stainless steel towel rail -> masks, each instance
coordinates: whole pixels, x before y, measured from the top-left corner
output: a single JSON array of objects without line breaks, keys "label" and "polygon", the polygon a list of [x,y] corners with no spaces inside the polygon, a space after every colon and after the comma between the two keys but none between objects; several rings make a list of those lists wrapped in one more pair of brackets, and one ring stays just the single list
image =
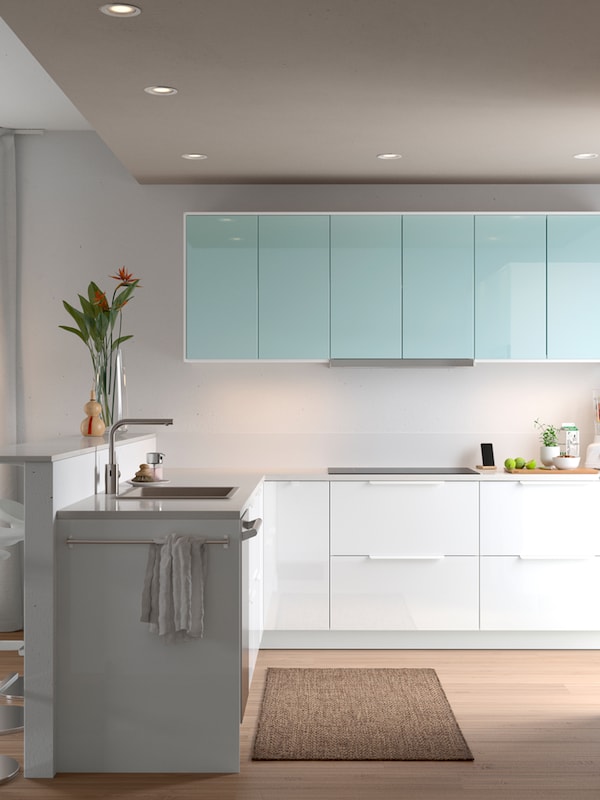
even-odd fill
[{"label": "stainless steel towel rail", "polygon": [[[69,548],[76,544],[142,544],[146,545],[155,544],[165,544],[164,540],[146,539],[77,539],[69,537],[65,543]],[[223,537],[225,538],[212,540],[208,539],[201,540],[206,544],[220,544],[225,548],[229,547],[230,543],[229,537]]]},{"label": "stainless steel towel rail", "polygon": [[[143,544],[147,545],[154,544],[164,544],[166,540],[162,539],[80,539],[68,537],[65,542],[67,546],[71,548],[74,544]],[[258,518],[252,520],[242,520],[242,526],[243,530],[240,537],[242,541],[252,538],[257,535],[262,523],[262,519]],[[202,539],[203,543],[212,545],[219,544],[226,548],[230,546],[230,537],[228,536],[219,539]]]}]

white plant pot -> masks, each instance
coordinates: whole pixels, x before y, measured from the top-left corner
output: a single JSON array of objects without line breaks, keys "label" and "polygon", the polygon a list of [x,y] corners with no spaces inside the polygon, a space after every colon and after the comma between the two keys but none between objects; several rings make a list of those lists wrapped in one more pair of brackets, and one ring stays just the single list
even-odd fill
[{"label": "white plant pot", "polygon": [[553,458],[560,455],[560,446],[541,446],[540,451],[540,460],[542,464],[549,467],[553,466]]}]

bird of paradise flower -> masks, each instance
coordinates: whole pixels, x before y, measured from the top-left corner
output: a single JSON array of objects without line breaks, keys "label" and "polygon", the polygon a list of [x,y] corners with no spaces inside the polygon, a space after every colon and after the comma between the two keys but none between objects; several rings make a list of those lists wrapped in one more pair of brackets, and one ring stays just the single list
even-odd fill
[{"label": "bird of paradise flower", "polygon": [[107,428],[115,422],[113,404],[116,388],[117,375],[116,358],[120,345],[132,338],[132,334],[122,335],[122,308],[132,299],[134,290],[140,288],[138,279],[123,266],[111,278],[117,281],[110,303],[105,292],[93,281],[89,284],[86,297],[78,294],[81,310],[63,300],[63,305],[78,327],[59,325],[59,327],[78,336],[88,348],[91,357],[97,398],[102,408],[102,417]]}]

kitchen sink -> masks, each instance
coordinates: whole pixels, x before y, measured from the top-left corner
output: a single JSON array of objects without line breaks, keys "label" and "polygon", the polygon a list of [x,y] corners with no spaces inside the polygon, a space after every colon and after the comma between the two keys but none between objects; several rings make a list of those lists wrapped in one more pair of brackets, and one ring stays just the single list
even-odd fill
[{"label": "kitchen sink", "polygon": [[184,500],[195,499],[213,500],[220,499],[229,499],[237,490],[238,486],[194,486],[190,487],[180,486],[164,486],[149,484],[137,486],[126,492],[118,495],[118,499],[180,499]]}]

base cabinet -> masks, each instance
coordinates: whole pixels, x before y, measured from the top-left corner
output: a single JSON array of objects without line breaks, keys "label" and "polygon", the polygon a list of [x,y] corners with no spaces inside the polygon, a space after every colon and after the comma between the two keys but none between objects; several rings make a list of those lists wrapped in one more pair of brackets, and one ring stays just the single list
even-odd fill
[{"label": "base cabinet", "polygon": [[561,481],[557,476],[540,481],[492,482],[480,486],[481,528],[481,570],[480,597],[482,630],[553,630],[557,631],[600,630],[600,527],[596,521],[600,498],[600,484],[596,481]]},{"label": "base cabinet", "polygon": [[529,558],[513,556],[481,557],[481,630],[519,630],[592,631],[600,629],[600,557],[566,558]]},{"label": "base cabinet", "polygon": [[[62,519],[57,526],[57,596],[55,734],[55,764],[57,772],[239,772],[239,729],[242,685],[240,647],[241,621],[239,519],[198,520],[181,518],[116,519]],[[139,619],[149,548],[129,541],[161,539],[171,532],[211,539],[231,538],[231,546],[209,545],[207,555],[207,574],[204,589],[204,637],[184,642],[166,642]],[[65,546],[67,538],[110,541],[106,543]]]},{"label": "base cabinet", "polygon": [[598,521],[598,510],[600,502],[600,481],[563,481],[557,476],[535,481],[525,479],[520,481],[482,483],[480,490],[480,526],[481,554],[485,556],[516,556],[541,557],[545,556],[564,557],[600,555],[600,525]]},{"label": "base cabinet", "polygon": [[449,632],[479,632],[488,645],[484,632],[516,633],[512,640],[523,646],[519,632],[600,633],[600,528],[597,511],[600,506],[600,481],[543,476],[519,480],[464,481],[426,480],[365,480],[270,482],[265,486],[265,628],[272,631],[389,632]]},{"label": "base cabinet", "polygon": [[266,630],[327,630],[329,626],[329,483],[324,481],[276,481],[265,483],[264,492],[265,516],[264,595],[264,626]]},{"label": "base cabinet", "polygon": [[478,485],[474,482],[453,482],[441,480],[396,481],[391,480],[333,481],[331,487],[331,555],[425,556],[478,555]]},{"label": "base cabinet", "polygon": [[478,626],[478,560],[477,556],[404,559],[380,559],[360,557],[332,557],[331,562],[331,628],[347,630],[476,630]]}]

